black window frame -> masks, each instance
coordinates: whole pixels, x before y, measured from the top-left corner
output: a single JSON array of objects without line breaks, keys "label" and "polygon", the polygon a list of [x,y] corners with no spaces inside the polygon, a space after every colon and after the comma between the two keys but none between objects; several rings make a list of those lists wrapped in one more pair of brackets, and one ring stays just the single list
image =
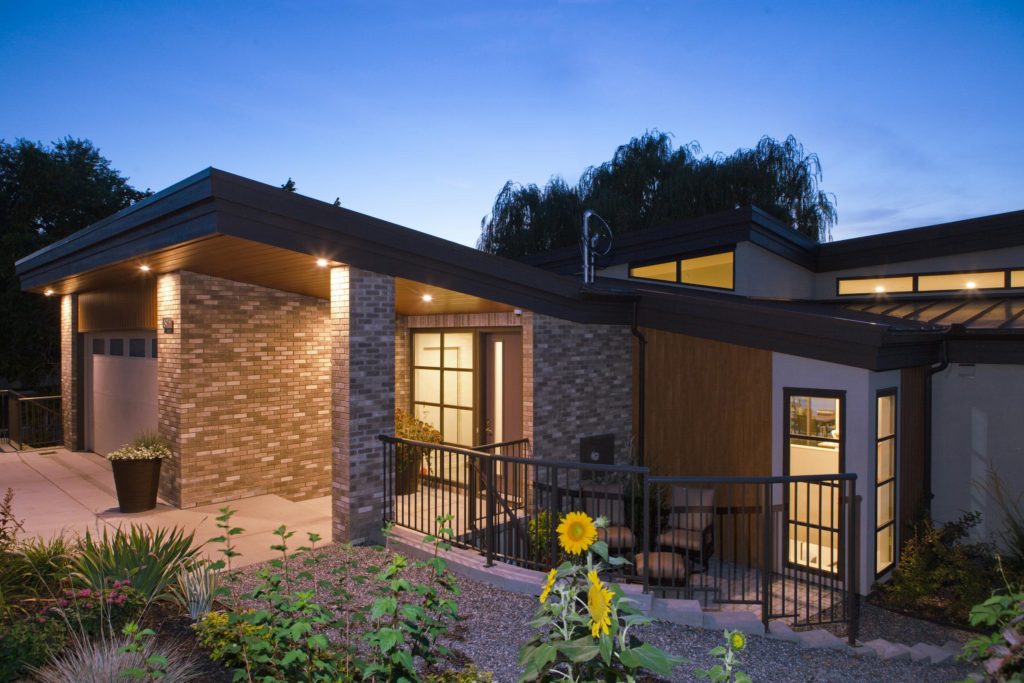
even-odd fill
[{"label": "black window frame", "polygon": [[[479,438],[480,406],[480,373],[479,328],[417,328],[409,330],[408,355],[410,372],[409,379],[409,398],[410,414],[417,419],[416,406],[423,405],[438,408],[440,425],[437,430],[444,436],[444,412],[446,407],[464,411],[468,408],[444,403],[445,372],[456,372],[471,373],[472,381],[472,395],[471,420],[474,442]],[[447,368],[444,364],[444,334],[465,334],[471,334],[473,366],[469,368]],[[416,365],[415,350],[415,337],[419,334],[441,334],[441,344],[440,367]],[[439,402],[421,401],[416,400],[416,370],[430,370],[439,372]],[[451,445],[470,449],[477,444],[473,443],[468,445],[443,442],[447,445]]]},{"label": "black window frame", "polygon": [[[897,520],[899,513],[899,395],[896,386],[876,391],[875,397],[875,422],[876,420],[874,459],[872,470],[875,497],[872,515],[874,534],[874,546],[873,564],[876,580],[892,571],[898,562],[899,541]],[[886,396],[893,396],[893,433],[885,437],[879,437],[878,410],[880,399]],[[892,527],[893,561],[880,571],[877,567],[878,548],[877,548],[879,533],[890,525]],[[883,441],[892,440],[893,455],[892,476],[884,481],[878,481],[878,445]],[[892,519],[884,525],[878,526],[878,498],[880,487],[892,484],[892,500],[893,512]]]},{"label": "black window frame", "polygon": [[[1012,272],[1024,272],[1024,266],[1013,266],[963,270],[934,271],[864,275],[837,276],[835,280],[835,297],[846,299],[857,297],[875,297],[891,295],[911,295],[918,294],[931,295],[962,292],[995,292],[1005,290],[1022,290],[1024,286],[1012,286]],[[1002,272],[1003,276],[1003,287],[981,287],[972,289],[958,288],[941,290],[937,289],[920,290],[919,281],[920,277],[959,275],[979,275]],[[874,293],[840,294],[840,283],[868,280],[880,280],[889,278],[912,278],[912,288],[908,291],[890,291]]]},{"label": "black window frame", "polygon": [[[725,249],[719,248],[684,253],[669,257],[663,257],[635,262],[627,263],[627,275],[629,279],[649,282],[720,291],[734,292],[736,283],[736,247],[734,246]],[[720,287],[682,282],[682,262],[686,260],[716,255],[721,254],[732,254],[732,287]],[[632,269],[661,264],[667,264],[674,261],[675,265],[675,277],[673,281],[637,276],[632,274]]]}]

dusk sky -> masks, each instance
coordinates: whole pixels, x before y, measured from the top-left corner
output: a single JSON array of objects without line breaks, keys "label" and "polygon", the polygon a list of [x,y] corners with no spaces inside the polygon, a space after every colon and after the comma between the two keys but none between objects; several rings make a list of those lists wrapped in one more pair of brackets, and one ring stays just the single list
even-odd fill
[{"label": "dusk sky", "polygon": [[159,190],[210,165],[276,185],[292,176],[301,193],[394,222],[473,245],[481,222],[505,180],[542,184],[555,173],[574,183],[587,166],[609,160],[616,146],[651,128],[673,133],[677,144],[697,140],[706,154],[753,146],[762,135],[794,135],[823,162],[824,189],[836,194],[839,218],[836,239],[1024,208],[1024,2],[603,2],[262,2],[14,3],[0,3],[0,138],[51,141],[66,135],[88,138],[138,187]]}]

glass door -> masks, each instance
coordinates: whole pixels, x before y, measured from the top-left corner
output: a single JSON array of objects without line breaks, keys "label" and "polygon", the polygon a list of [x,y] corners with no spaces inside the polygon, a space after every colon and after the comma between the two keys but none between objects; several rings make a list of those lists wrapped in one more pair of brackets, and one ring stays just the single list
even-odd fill
[{"label": "glass door", "polygon": [[[830,474],[838,474],[843,472],[843,393],[804,390],[785,390],[786,412],[785,467],[787,476]],[[829,573],[837,573],[840,567],[839,546],[839,513],[840,493],[837,483],[820,484],[794,481],[788,485],[786,505],[787,514],[788,560],[789,564]]]},{"label": "glass door", "polygon": [[412,352],[413,370],[412,387],[414,416],[439,430],[445,443],[465,447],[474,447],[475,433],[474,334],[470,332],[413,332],[412,337]]}]

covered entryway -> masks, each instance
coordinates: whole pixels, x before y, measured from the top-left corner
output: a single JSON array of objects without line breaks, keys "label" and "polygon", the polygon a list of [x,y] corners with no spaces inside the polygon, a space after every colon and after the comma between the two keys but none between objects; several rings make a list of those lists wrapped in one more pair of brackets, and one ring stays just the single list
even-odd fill
[{"label": "covered entryway", "polygon": [[85,449],[104,455],[129,442],[143,430],[154,431],[158,428],[156,337],[152,331],[130,331],[86,334],[85,353]]}]

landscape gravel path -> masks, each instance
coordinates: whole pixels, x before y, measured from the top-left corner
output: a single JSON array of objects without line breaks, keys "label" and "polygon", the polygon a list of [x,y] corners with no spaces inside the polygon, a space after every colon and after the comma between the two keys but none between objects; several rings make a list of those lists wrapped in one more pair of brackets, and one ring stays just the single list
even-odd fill
[{"label": "landscape gravel path", "polygon": [[[874,657],[859,657],[826,649],[802,649],[794,643],[753,635],[741,657],[742,667],[755,681],[768,682],[930,682],[963,680],[970,672],[971,667],[955,662],[939,665],[901,660],[882,661]],[[457,653],[456,660],[472,660],[480,669],[492,672],[497,683],[513,683],[519,674],[516,658],[519,645],[531,636],[528,624],[538,604],[535,597],[506,592],[483,583],[459,577],[457,581],[461,591],[458,601],[460,617],[447,644]],[[720,632],[660,622],[642,630],[637,634],[644,640],[687,659],[687,663],[677,669],[671,681],[699,681],[692,673],[693,668],[706,668],[714,663],[706,653],[723,640]],[[322,562],[317,574],[326,578],[334,568],[345,566],[355,569],[381,565],[387,561],[389,551],[331,545],[320,550]],[[254,584],[259,565],[239,571],[235,591],[242,593]],[[365,594],[366,584],[347,582],[356,604],[367,604],[372,598]],[[425,580],[428,575],[412,568],[407,570],[412,580]],[[885,615],[872,614],[875,619]]]}]

